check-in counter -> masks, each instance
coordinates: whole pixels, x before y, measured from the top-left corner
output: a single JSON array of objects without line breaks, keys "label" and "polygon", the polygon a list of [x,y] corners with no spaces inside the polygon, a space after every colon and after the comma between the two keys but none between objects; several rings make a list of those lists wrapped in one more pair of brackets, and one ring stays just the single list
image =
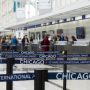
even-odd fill
[{"label": "check-in counter", "polygon": [[55,50],[60,50],[60,51],[64,50],[68,50],[68,49],[71,44],[70,42],[64,41],[56,41],[55,46],[58,48]]},{"label": "check-in counter", "polygon": [[89,41],[74,41],[74,44],[71,46],[89,46]]},{"label": "check-in counter", "polygon": [[[90,52],[90,46],[89,41],[74,41],[74,42],[68,51],[70,54],[89,54]],[[90,58],[88,57],[82,57],[78,58],[78,60],[89,60]]]},{"label": "check-in counter", "polygon": [[[67,54],[90,54],[90,45],[89,41],[73,41],[75,42],[69,41],[70,42],[64,41],[56,41],[55,45],[57,46],[57,50],[67,50]],[[81,57],[77,59],[81,60],[85,60],[83,59],[88,60],[86,59],[90,60],[90,58],[88,56],[87,58],[85,57],[86,58]]]},{"label": "check-in counter", "polygon": [[55,41],[57,42],[53,45],[55,45],[59,48],[56,50],[60,50],[58,49],[63,48],[63,50],[67,50],[70,54],[71,51],[71,55],[73,53],[84,53],[85,54],[89,49],[89,41],[74,41],[72,44],[72,41],[67,41],[69,42],[65,41]]},{"label": "check-in counter", "polygon": [[[89,41],[74,41],[73,43],[70,41],[66,42],[68,41],[56,41],[53,45],[51,42],[50,47],[50,51],[55,51],[59,50],[57,51],[67,50],[67,54],[90,54],[90,45]],[[34,41],[31,45],[31,51],[40,51],[40,47],[39,49],[40,43],[38,41]],[[79,58],[73,58],[71,59],[80,60],[90,60],[90,58],[88,57],[81,57]]]},{"label": "check-in counter", "polygon": [[77,53],[82,54],[86,54],[88,52],[89,46],[89,41],[74,41],[73,45],[72,43],[71,51],[74,51],[71,53],[76,53],[79,54]]},{"label": "check-in counter", "polygon": [[[50,50],[54,50],[54,51],[61,50],[59,51],[66,50],[68,50],[66,51],[70,54],[83,54],[90,53],[90,46],[89,41],[74,41],[74,43],[73,43],[70,41],[66,42],[68,41],[56,41],[53,45],[51,42],[50,46]],[[35,49],[34,50],[36,49],[37,51],[39,49],[39,45],[40,45],[39,41],[34,41],[31,46]],[[53,49],[52,48],[53,46]]]},{"label": "check-in counter", "polygon": [[31,45],[31,51],[38,51],[39,49],[39,41],[34,40],[31,44],[30,47]]},{"label": "check-in counter", "polygon": [[[73,51],[72,54],[74,53],[77,54],[89,54],[90,52],[90,46],[89,41],[74,41],[74,45],[73,43],[72,46],[71,50]],[[88,57],[80,57],[79,60],[89,60],[90,58]]]},{"label": "check-in counter", "polygon": [[67,41],[56,41],[55,45],[61,45],[59,46],[67,45]]}]

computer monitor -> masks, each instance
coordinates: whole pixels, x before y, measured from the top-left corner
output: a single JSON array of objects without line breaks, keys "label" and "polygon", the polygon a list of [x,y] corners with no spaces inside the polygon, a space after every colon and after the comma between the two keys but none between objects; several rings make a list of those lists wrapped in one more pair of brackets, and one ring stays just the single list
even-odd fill
[{"label": "computer monitor", "polygon": [[77,39],[85,39],[85,28],[83,27],[76,27],[76,35]]}]

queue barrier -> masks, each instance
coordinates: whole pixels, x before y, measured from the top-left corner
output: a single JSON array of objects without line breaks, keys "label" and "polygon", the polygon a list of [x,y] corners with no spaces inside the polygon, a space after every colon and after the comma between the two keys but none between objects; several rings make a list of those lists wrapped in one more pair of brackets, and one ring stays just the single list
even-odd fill
[{"label": "queue barrier", "polygon": [[[63,80],[65,78],[68,80],[90,80],[90,73],[88,72],[67,72],[67,74],[65,74],[62,72],[48,72],[47,77],[48,80]],[[11,81],[20,81],[29,80],[33,80],[37,77],[35,77],[35,73],[21,73],[17,74],[8,75],[4,74],[0,74],[0,82]]]},{"label": "queue barrier", "polygon": [[[78,64],[76,65],[81,64],[83,64],[81,65],[86,64],[90,64],[90,60],[66,60],[68,61],[60,60],[29,60],[25,59],[27,60],[15,60],[15,64],[37,64],[42,65],[40,64],[47,65],[61,65],[65,64],[69,65],[73,65]],[[6,64],[6,59],[0,59],[0,64]]]},{"label": "queue barrier", "polygon": [[9,57],[7,58],[12,58],[10,57],[15,58],[64,58],[65,57],[70,58],[79,57],[77,58],[84,57],[90,57],[90,54],[70,54],[64,55],[63,53],[65,52],[61,51],[63,52],[59,51],[57,51],[51,52],[53,51],[49,52],[36,52],[22,51],[17,52],[19,51],[10,51],[2,52],[1,50],[0,55],[6,58]]},{"label": "queue barrier", "polygon": [[[59,50],[57,51],[67,50],[67,54],[89,54],[90,52],[90,43],[88,42],[81,41],[77,41],[72,44],[72,42],[60,41],[56,41],[56,43],[52,44],[52,42],[50,43],[49,48],[50,51],[55,51]],[[35,52],[39,51],[43,51],[39,48],[40,46],[40,44],[38,43],[30,43],[26,45],[24,49],[23,48],[21,43],[19,44],[17,44],[16,48],[17,46],[17,50],[15,51],[21,51],[19,52],[24,51],[37,51]],[[13,45],[9,44],[11,45],[8,45],[9,47],[11,48],[2,50],[2,48],[3,44],[0,44],[1,48],[0,51],[13,51],[12,47]],[[78,57],[80,58],[77,57],[78,60],[82,60],[84,58],[86,60],[90,60],[90,57]],[[3,48],[7,48],[7,46],[7,44],[3,45],[6,46]]]},{"label": "queue barrier", "polygon": [[[47,74],[48,74],[48,70],[34,70],[35,74],[34,86],[34,90],[44,90],[45,88],[45,81],[48,81]],[[11,57],[7,57],[9,58],[6,58],[6,63],[7,67],[6,68],[7,70],[6,71],[8,72],[5,74],[11,76],[13,73],[13,66],[15,63],[15,58]],[[13,81],[6,81],[6,90],[13,90]],[[3,60],[2,61],[3,63]],[[4,61],[5,61],[5,60],[4,59]],[[8,76],[7,75],[7,77],[8,77]],[[64,85],[64,87],[65,87],[65,86]]]},{"label": "queue barrier", "polygon": [[[66,42],[68,41],[57,41],[53,44],[51,41],[49,47],[50,51],[52,51],[61,50],[61,51],[65,49],[66,51],[67,49],[68,53],[85,53],[90,52],[86,50],[90,50],[90,46],[89,48],[90,44],[90,43],[85,41],[74,41],[73,43],[70,41]],[[33,43],[35,42],[31,43],[28,43],[25,47],[25,48],[24,50],[22,46],[24,46],[20,43],[19,43],[16,45],[17,46],[17,51],[40,51],[40,47],[39,49],[40,45],[39,43]],[[5,49],[6,47],[8,50],[11,49],[12,46],[15,46],[15,45],[14,45],[7,43],[4,44],[0,43],[1,48],[0,51],[1,51],[3,45]]]},{"label": "queue barrier", "polygon": [[[46,84],[43,82],[48,81],[47,74],[48,74],[48,70],[36,70],[34,71],[35,72],[35,80],[34,80],[35,82],[34,82],[34,86],[35,87],[34,90],[44,90],[44,84]],[[13,66],[15,64],[15,62],[16,61],[14,57],[9,57],[6,59],[6,63],[7,63],[7,75],[9,75],[9,76],[13,74]],[[64,63],[63,63],[63,72],[66,75],[67,74],[67,63],[65,63],[67,61],[67,57],[66,56],[67,56],[67,51],[66,51],[63,53],[65,55],[65,57],[63,57],[64,58]],[[7,85],[7,90],[13,90],[13,87],[12,86],[13,86],[13,81],[12,80],[11,81],[6,81],[7,83],[6,84]],[[66,84],[68,84],[66,83],[67,80],[66,80],[66,78],[63,79],[63,90],[66,90]],[[51,61],[49,62],[49,65]],[[54,64],[56,63],[56,60]],[[3,60],[2,61],[3,61]],[[19,61],[19,60],[18,60]],[[52,60],[53,61],[53,60]],[[58,61],[58,60],[57,60]],[[61,61],[60,61],[61,62]],[[58,63],[58,62],[57,63]],[[46,63],[45,63],[46,64]],[[51,64],[52,64],[52,63]]]}]

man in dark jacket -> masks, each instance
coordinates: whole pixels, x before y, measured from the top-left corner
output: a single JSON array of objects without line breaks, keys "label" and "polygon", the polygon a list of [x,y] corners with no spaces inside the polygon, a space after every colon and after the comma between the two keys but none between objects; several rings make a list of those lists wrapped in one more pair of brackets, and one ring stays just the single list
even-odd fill
[{"label": "man in dark jacket", "polygon": [[29,41],[27,37],[27,35],[25,35],[22,40],[22,48],[23,50],[27,50],[27,48]]}]

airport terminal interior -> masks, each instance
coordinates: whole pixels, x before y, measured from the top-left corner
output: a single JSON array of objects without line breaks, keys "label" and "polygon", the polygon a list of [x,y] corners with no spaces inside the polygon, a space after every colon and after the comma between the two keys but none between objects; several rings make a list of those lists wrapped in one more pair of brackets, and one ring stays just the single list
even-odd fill
[{"label": "airport terminal interior", "polygon": [[[90,61],[89,63],[90,57],[90,5],[90,0],[0,0],[0,90],[52,90],[90,90]],[[9,76],[11,75],[18,74],[19,76],[22,74],[30,74],[30,76],[32,72],[35,77],[33,80],[25,80],[25,78],[22,80],[17,76],[16,80],[9,81]],[[60,77],[61,73],[65,73],[64,78],[69,76],[65,76],[67,73],[72,73],[74,74],[70,77],[72,78],[67,79]],[[79,74],[78,78],[72,77],[76,74],[75,73]],[[20,64],[13,62],[15,61],[20,62]],[[57,73],[56,76],[51,73]],[[6,63],[2,63],[5,59]],[[80,73],[84,73],[82,77]],[[62,63],[65,61],[67,63]],[[8,81],[6,80],[8,77]],[[62,62],[59,61],[61,60]],[[4,76],[7,75],[6,77]]]}]

